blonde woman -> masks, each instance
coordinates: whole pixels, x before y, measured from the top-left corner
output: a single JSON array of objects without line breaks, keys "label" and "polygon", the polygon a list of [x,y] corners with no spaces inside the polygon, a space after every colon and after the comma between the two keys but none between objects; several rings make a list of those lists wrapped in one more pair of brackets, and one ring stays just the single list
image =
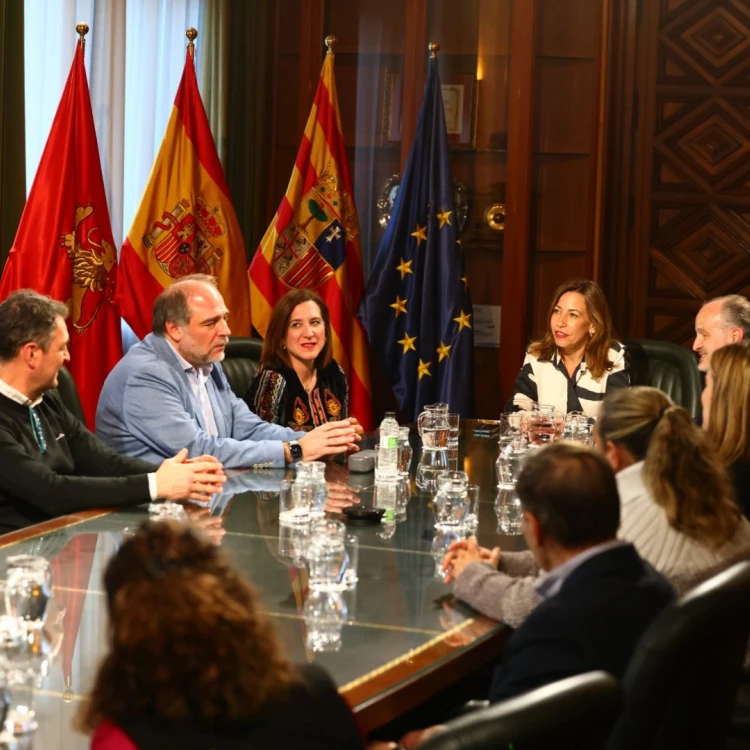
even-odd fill
[{"label": "blonde woman", "polygon": [[703,426],[716,449],[721,462],[727,469],[734,487],[735,497],[746,517],[750,517],[750,342],[743,341],[716,350],[711,358],[702,397],[703,415]]},{"label": "blonde woman", "polygon": [[[620,538],[633,544],[640,555],[669,580],[678,596],[741,559],[750,558],[750,523],[742,515],[733,498],[731,484],[708,437],[692,421],[686,410],[677,406],[661,391],[646,386],[615,391],[604,400],[596,425],[596,442],[615,472],[621,505]],[[517,627],[539,602],[536,586],[540,572],[529,552],[509,553],[481,548],[472,539],[452,545],[443,563],[449,581],[455,579],[455,594],[482,613]]]}]

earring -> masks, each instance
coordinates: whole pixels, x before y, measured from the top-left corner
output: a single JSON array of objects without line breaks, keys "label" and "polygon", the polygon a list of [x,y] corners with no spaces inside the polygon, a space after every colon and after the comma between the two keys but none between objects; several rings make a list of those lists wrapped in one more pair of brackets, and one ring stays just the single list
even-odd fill
[{"label": "earring", "polygon": [[281,348],[282,350],[286,350],[286,345],[283,343],[282,342]]}]

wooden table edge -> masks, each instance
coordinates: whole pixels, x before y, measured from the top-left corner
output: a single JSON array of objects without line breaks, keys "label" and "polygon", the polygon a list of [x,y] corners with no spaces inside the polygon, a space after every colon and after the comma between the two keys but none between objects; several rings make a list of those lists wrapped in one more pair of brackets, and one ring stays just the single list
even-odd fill
[{"label": "wooden table edge", "polygon": [[19,543],[24,542],[61,529],[71,527],[90,520],[111,514],[113,509],[91,509],[55,518],[21,529],[0,535],[0,549]]},{"label": "wooden table edge", "polygon": [[[485,617],[477,617],[433,639],[426,644],[405,654],[401,657],[341,687],[339,691],[351,707],[364,731],[369,732],[382,726],[404,714],[429,698],[501,656],[512,631],[509,627]],[[465,646],[451,645],[449,641],[469,628],[485,631],[475,636],[474,640]]]}]

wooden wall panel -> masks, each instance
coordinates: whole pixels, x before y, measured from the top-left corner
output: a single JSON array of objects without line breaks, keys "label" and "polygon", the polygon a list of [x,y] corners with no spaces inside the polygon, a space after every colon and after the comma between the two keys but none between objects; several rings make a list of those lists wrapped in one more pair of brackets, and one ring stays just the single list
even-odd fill
[{"label": "wooden wall panel", "polygon": [[538,84],[536,116],[537,137],[536,150],[541,153],[591,153],[594,138],[592,110],[595,110],[598,98],[598,66],[595,60],[586,60],[551,58],[541,58],[538,65]]},{"label": "wooden wall panel", "polygon": [[538,54],[561,57],[569,57],[596,58],[598,54],[600,28],[601,0],[540,0],[538,48]]},{"label": "wooden wall panel", "polygon": [[637,170],[632,186],[632,248],[619,245],[619,253],[635,251],[629,269],[630,306],[627,321],[630,334],[689,344],[693,338],[694,316],[702,300],[731,292],[750,292],[750,101],[747,93],[750,82],[750,3],[731,0],[685,0],[677,4],[673,2],[645,3],[634,54],[640,61],[634,86],[637,105]]},{"label": "wooden wall panel", "polygon": [[572,250],[586,251],[592,214],[591,198],[593,191],[590,176],[592,156],[584,155],[565,156],[555,155],[537,156],[536,215],[536,246],[539,251]]}]

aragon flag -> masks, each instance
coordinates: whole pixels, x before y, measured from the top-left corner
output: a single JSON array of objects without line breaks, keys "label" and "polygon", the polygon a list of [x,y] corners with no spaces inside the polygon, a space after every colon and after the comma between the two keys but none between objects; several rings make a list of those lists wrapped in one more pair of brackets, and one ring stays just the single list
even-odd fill
[{"label": "aragon flag", "polygon": [[177,278],[194,273],[214,275],[229,311],[229,324],[233,334],[247,336],[250,332],[249,294],[245,274],[246,261],[243,239],[230,197],[228,188],[198,88],[194,64],[194,46],[192,40],[188,46],[186,63],[166,132],[134,220],[122,247],[117,301],[122,315],[140,339],[151,331],[152,306],[156,297]]},{"label": "aragon flag", "polygon": [[69,368],[76,382],[88,426],[93,429],[98,397],[106,376],[122,355],[120,320],[113,303],[117,274],[117,260],[106,199],[81,40],[76,50],[71,68],[0,283],[0,300],[18,288],[30,288],[66,303],[69,309],[70,359]]},{"label": "aragon flag", "polygon": [[330,48],[323,65],[318,87],[288,188],[273,220],[260,243],[249,269],[252,322],[261,335],[265,335],[275,303],[291,288],[311,287],[325,301],[330,311],[334,357],[345,372],[350,389],[350,411],[368,431],[372,426],[372,410],[366,337],[356,314],[363,291],[363,279],[358,216],[353,198],[342,131],[333,69],[334,56]]}]

